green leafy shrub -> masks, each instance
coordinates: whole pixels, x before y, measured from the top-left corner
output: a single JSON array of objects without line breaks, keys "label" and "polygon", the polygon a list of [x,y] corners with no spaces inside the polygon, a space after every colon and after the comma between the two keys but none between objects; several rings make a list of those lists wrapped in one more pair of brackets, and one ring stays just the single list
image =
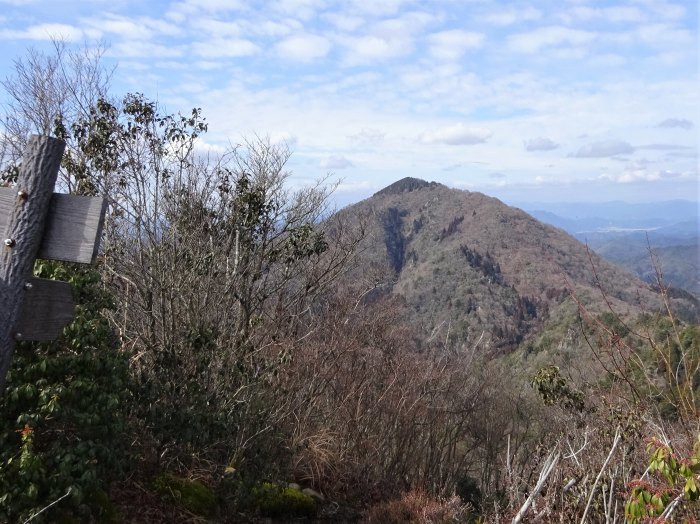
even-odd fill
[{"label": "green leafy shrub", "polygon": [[316,514],[316,503],[312,497],[296,489],[288,487],[282,487],[276,484],[268,482],[264,482],[253,488],[252,492],[253,504],[262,516],[275,518],[276,517],[310,517]]},{"label": "green leafy shrub", "polygon": [[37,276],[69,281],[73,286],[76,309],[75,319],[53,343],[19,343],[11,367],[7,375],[6,389],[0,398],[0,521],[25,520],[49,504],[69,493],[60,503],[34,520],[39,523],[43,517],[53,522],[58,515],[85,518],[103,513],[94,503],[96,492],[127,465],[127,443],[125,439],[125,411],[129,395],[128,360],[117,348],[117,341],[101,311],[111,306],[110,296],[103,291],[98,274],[92,269],[77,269],[61,263],[39,262],[35,270]]},{"label": "green leafy shrub", "polygon": [[165,474],[157,477],[153,483],[153,489],[161,495],[170,499],[186,509],[196,514],[207,516],[211,516],[216,512],[217,502],[215,495],[209,488],[200,481],[187,479],[173,476],[169,474]]},{"label": "green leafy shrub", "polygon": [[651,440],[647,448],[651,455],[647,474],[640,479],[629,483],[630,491],[625,508],[625,516],[628,523],[635,524],[643,521],[649,517],[656,517],[669,518],[676,506],[683,502],[696,501],[700,500],[700,436],[699,434],[692,455],[687,458],[679,457],[670,446],[655,439]]},{"label": "green leafy shrub", "polygon": [[545,405],[561,404],[562,407],[570,411],[577,412],[582,412],[585,408],[585,402],[583,393],[571,387],[567,382],[565,378],[561,376],[558,366],[549,365],[541,368],[535,375],[531,382],[532,387],[539,393]]}]

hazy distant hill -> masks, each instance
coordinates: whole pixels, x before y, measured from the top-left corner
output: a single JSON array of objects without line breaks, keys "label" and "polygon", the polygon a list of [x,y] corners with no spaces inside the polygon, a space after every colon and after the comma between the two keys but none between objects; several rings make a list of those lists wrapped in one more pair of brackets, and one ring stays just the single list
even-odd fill
[{"label": "hazy distant hill", "polygon": [[[690,239],[680,239],[675,236],[664,236],[656,235],[652,233],[647,236],[643,233],[623,233],[589,234],[585,240],[598,254],[628,270],[646,282],[656,282],[656,277],[654,264],[658,264],[665,284],[692,292],[700,296],[700,246],[697,237]],[[650,254],[649,249],[652,245]]]},{"label": "hazy distant hill", "polygon": [[612,202],[601,204],[523,204],[538,219],[567,231],[588,245],[600,255],[630,271],[647,282],[656,281],[649,252],[651,246],[661,267],[665,283],[700,295],[700,225],[698,215],[699,211],[697,203],[686,201],[669,201],[652,204],[628,204],[620,202]]},{"label": "hazy distant hill", "polygon": [[[390,283],[384,288],[403,298],[413,321],[428,336],[450,337],[454,340],[474,342],[478,340],[495,349],[513,347],[534,331],[569,297],[572,288],[585,303],[594,307],[602,302],[591,262],[596,268],[599,281],[609,295],[616,309],[623,314],[658,307],[658,298],[649,287],[625,271],[587,251],[586,247],[563,230],[544,224],[524,212],[483,194],[452,189],[438,183],[406,178],[378,192],[372,197],[346,209],[342,213],[369,216],[369,235],[365,244],[365,263],[355,279],[372,274],[371,268],[388,267]],[[687,302],[682,308],[693,308]]]},{"label": "hazy distant hill", "polygon": [[621,227],[644,228],[650,228],[690,221],[697,223],[699,212],[698,203],[685,200],[672,200],[650,203],[630,203],[619,201],[602,202],[598,203],[578,202],[551,203],[537,202],[516,202],[516,206],[525,210],[539,219],[542,212],[551,214],[573,223],[578,223],[579,231],[595,229],[597,221],[601,221]]}]

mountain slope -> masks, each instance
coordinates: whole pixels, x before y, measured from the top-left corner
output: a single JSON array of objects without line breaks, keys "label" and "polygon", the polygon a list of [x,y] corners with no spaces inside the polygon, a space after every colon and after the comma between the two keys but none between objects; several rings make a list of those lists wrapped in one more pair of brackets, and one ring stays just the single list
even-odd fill
[{"label": "mountain slope", "polygon": [[[648,285],[587,250],[585,246],[564,231],[541,223],[526,213],[483,194],[452,189],[440,184],[414,179],[403,179],[342,212],[368,217],[368,235],[364,247],[364,263],[353,279],[377,274],[369,268],[386,267],[385,290],[402,298],[409,316],[426,337],[444,337],[458,343],[479,343],[495,350],[510,350],[532,333],[570,298],[571,290],[588,307],[600,310],[604,301],[598,285],[605,290],[615,310],[623,315],[660,307],[658,298]],[[694,307],[684,303],[685,310]]]}]

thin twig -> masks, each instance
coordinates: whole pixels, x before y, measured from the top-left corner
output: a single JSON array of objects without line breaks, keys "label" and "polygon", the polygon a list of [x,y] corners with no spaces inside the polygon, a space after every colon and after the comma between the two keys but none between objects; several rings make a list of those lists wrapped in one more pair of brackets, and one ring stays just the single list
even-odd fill
[{"label": "thin twig", "polygon": [[573,451],[573,447],[572,447],[570,442],[567,437],[567,445],[571,453],[570,455],[564,455],[565,458],[573,458],[580,467],[580,462],[577,457],[587,446],[588,442],[587,438],[588,434],[588,428],[584,432],[584,442],[578,451]]},{"label": "thin twig", "polygon": [[682,499],[685,495],[685,492],[682,492],[668,505],[660,516],[660,519],[664,520],[665,519],[669,519],[673,512],[680,503]]},{"label": "thin twig", "polygon": [[544,484],[558,462],[560,455],[558,451],[555,455],[555,450],[553,450],[546,459],[539,476],[538,482],[517,514],[512,521],[512,524],[518,524],[522,519],[532,503],[544,486]]},{"label": "thin twig", "polygon": [[581,524],[584,523],[594,495],[597,484],[611,459],[614,452],[621,438],[620,429],[618,425],[613,443],[610,451],[605,461],[598,474],[590,491],[590,495],[581,520]]},{"label": "thin twig", "polygon": [[67,492],[62,496],[39,511],[22,523],[27,524],[39,515],[64,499],[69,496],[72,490],[72,487],[69,487]]}]

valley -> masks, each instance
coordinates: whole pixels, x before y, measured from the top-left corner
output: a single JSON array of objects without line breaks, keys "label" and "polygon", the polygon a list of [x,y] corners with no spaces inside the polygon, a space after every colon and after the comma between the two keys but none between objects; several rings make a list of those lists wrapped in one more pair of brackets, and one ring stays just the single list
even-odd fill
[{"label": "valley", "polygon": [[519,203],[521,207],[543,222],[564,229],[606,259],[626,269],[636,276],[649,283],[656,283],[655,264],[662,272],[664,284],[682,289],[698,296],[700,292],[700,217],[697,202],[683,201],[661,202],[652,204],[628,204],[620,201],[602,204],[575,204]]}]

